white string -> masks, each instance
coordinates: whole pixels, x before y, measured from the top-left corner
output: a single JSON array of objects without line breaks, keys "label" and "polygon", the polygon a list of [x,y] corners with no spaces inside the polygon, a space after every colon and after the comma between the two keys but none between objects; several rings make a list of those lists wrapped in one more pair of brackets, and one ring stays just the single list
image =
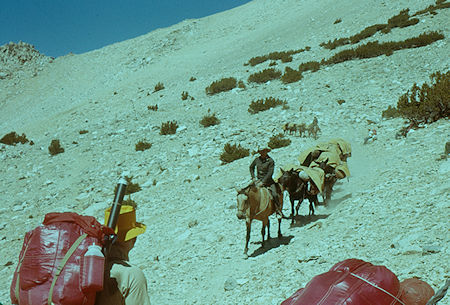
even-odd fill
[{"label": "white string", "polygon": [[387,291],[380,287],[357,275],[350,272],[351,275],[361,280],[378,289],[384,292],[396,300],[403,305],[407,305],[404,303],[396,297]]}]

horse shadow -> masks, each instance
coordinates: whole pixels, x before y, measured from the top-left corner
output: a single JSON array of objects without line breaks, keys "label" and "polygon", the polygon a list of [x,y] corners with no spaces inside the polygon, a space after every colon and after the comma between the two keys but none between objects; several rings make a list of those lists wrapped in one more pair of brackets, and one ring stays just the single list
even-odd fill
[{"label": "horse shadow", "polygon": [[302,227],[310,223],[317,221],[318,220],[325,219],[330,215],[298,215],[294,217],[294,222],[290,225],[291,229],[293,227]]},{"label": "horse shadow", "polygon": [[[265,253],[272,249],[280,247],[282,245],[288,245],[293,237],[295,237],[292,235],[288,235],[290,236],[283,236],[279,238],[277,237],[272,237],[269,239],[265,241],[265,244],[263,248],[262,246],[254,251],[249,257],[256,257]],[[261,242],[254,242],[257,244],[261,244]]]}]

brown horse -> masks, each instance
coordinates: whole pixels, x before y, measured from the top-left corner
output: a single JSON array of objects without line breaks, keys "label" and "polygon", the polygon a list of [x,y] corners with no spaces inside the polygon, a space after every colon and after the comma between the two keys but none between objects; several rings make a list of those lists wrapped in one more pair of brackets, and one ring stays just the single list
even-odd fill
[{"label": "brown horse", "polygon": [[[262,221],[262,227],[261,231],[262,237],[262,247],[264,247],[265,228],[267,227],[267,240],[270,240],[270,225],[269,216],[276,212],[276,208],[269,190],[265,187],[256,187],[253,183],[247,187],[241,190],[238,190],[237,201],[237,219],[246,219],[246,242],[244,252],[245,256],[248,257],[248,245],[250,237],[251,228],[251,224],[254,219]],[[282,190],[277,183],[277,188],[280,204],[281,210],[283,206],[283,201]],[[281,217],[278,216],[278,238],[282,238],[281,229]]]}]

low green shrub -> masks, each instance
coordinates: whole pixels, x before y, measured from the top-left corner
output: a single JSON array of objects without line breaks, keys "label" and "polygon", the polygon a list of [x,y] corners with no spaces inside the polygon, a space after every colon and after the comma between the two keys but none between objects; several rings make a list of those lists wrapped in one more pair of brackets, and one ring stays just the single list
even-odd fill
[{"label": "low green shrub", "polygon": [[285,63],[287,62],[291,62],[293,58],[292,59],[292,55],[300,53],[305,51],[309,51],[311,47],[306,47],[303,49],[292,50],[286,51],[278,51],[272,52],[266,55],[254,57],[250,59],[248,63],[252,66],[262,63],[268,60],[277,61],[275,60],[280,60]]},{"label": "low green shrub", "polygon": [[344,99],[341,99],[337,100],[337,102],[340,106],[341,105],[345,103],[345,100]]},{"label": "low green shrub", "polygon": [[245,83],[241,80],[239,80],[238,84],[238,88],[243,89],[245,89],[246,88]]},{"label": "low green shrub", "polygon": [[28,142],[30,142],[29,141],[24,133],[20,136],[15,132],[14,131],[5,135],[0,139],[0,143],[7,144],[5,145],[10,145],[14,146],[19,143],[24,144]]},{"label": "low green shrub", "polygon": [[162,124],[160,128],[160,134],[163,135],[175,134],[178,127],[179,127],[176,121],[169,121],[162,123]]},{"label": "low green shrub", "polygon": [[401,115],[401,113],[395,107],[389,106],[388,107],[386,110],[382,111],[382,118],[387,118],[385,119],[400,117]]},{"label": "low green shrub", "polygon": [[342,20],[343,19],[339,18],[335,20],[333,24],[337,24],[342,22]]},{"label": "low green shrub", "polygon": [[88,132],[88,130],[80,130],[79,132],[80,136],[82,134],[87,134]]},{"label": "low green shrub", "polygon": [[404,9],[398,14],[388,19],[387,23],[383,24],[375,24],[367,27],[358,33],[352,36],[343,38],[334,39],[333,41],[329,40],[328,42],[319,44],[324,48],[332,50],[340,46],[351,44],[355,44],[367,38],[371,37],[378,32],[385,34],[390,32],[392,28],[396,28],[397,27],[402,28],[414,25],[418,23],[420,19],[414,18],[410,19],[411,17],[409,14],[409,9]]},{"label": "low green shrub", "polygon": [[319,70],[320,68],[320,63],[316,61],[308,61],[310,62],[306,62],[299,65],[299,71],[301,72],[310,71],[315,72]]},{"label": "low green shrub", "polygon": [[348,43],[355,44],[363,40],[372,36],[379,31],[381,31],[385,30],[388,26],[385,24],[377,24],[367,27],[359,33],[350,37],[349,36]]},{"label": "low green shrub", "polygon": [[295,70],[289,67],[286,67],[285,69],[285,73],[282,75],[281,80],[282,82],[286,84],[289,83],[293,83],[298,81],[302,79],[303,77],[301,72],[297,70]]},{"label": "low green shrub", "polygon": [[192,77],[188,80],[192,82],[196,80],[196,78],[192,76]]},{"label": "low green shrub", "polygon": [[409,14],[409,9],[404,9],[398,14],[390,18],[388,21],[386,28],[382,29],[383,34],[384,33],[389,33],[392,28],[396,28],[397,27],[402,28],[417,24],[420,20],[417,18],[410,19],[411,16]]},{"label": "low green shrub", "polygon": [[188,92],[184,91],[183,91],[181,95],[181,99],[184,100],[186,100],[189,96]]},{"label": "low green shrub", "polygon": [[268,98],[256,100],[257,101],[252,101],[250,105],[249,104],[248,112],[252,114],[256,114],[256,113],[270,109],[281,105],[282,106],[287,105],[286,101],[271,97],[268,97]]},{"label": "low green shrub", "polygon": [[273,68],[268,68],[270,69],[264,69],[264,70],[250,75],[247,82],[264,83],[265,83],[271,80],[280,78],[281,74],[281,72],[280,71]]},{"label": "low green shrub", "polygon": [[159,82],[155,85],[153,93],[154,92],[156,92],[164,89],[165,88],[163,83]]},{"label": "low green shrub", "polygon": [[416,37],[397,42],[393,42],[379,43],[378,41],[370,42],[364,45],[362,45],[354,49],[348,49],[337,53],[327,60],[322,60],[321,64],[330,65],[339,63],[350,60],[376,57],[384,54],[387,56],[392,55],[394,51],[404,49],[421,47],[427,45],[444,38],[444,35],[434,31],[432,32],[424,33]]},{"label": "low green shrub", "polygon": [[429,76],[432,82],[431,86],[425,83],[420,88],[416,83],[412,86],[411,90],[401,96],[398,101],[397,108],[401,115],[410,121],[416,123],[431,123],[443,118],[450,118],[450,71],[445,72],[447,73],[435,72]]},{"label": "low green shrub", "polygon": [[251,58],[248,63],[252,66],[254,66],[261,63],[266,62],[264,61],[268,60],[268,56],[266,55],[264,56],[259,56]]},{"label": "low green shrub", "polygon": [[135,150],[138,151],[143,151],[148,149],[151,148],[152,144],[148,142],[144,141],[146,140],[143,140],[139,141],[139,142],[135,144]]},{"label": "low green shrub", "polygon": [[432,14],[433,15],[437,14],[436,10],[441,9],[450,8],[450,3],[445,0],[437,0],[435,5],[431,5],[427,7],[428,8],[419,11],[414,14],[413,15],[413,16],[422,15],[428,13]]},{"label": "low green shrub", "polygon": [[60,141],[57,139],[53,139],[51,142],[50,146],[48,148],[50,155],[56,155],[65,151],[63,147],[61,147]]},{"label": "low green shrub", "polygon": [[213,114],[211,115],[206,115],[200,120],[200,124],[204,126],[205,128],[208,127],[212,126],[217,125],[221,122],[220,121],[216,116],[217,115]]},{"label": "low green shrub", "polygon": [[348,38],[340,38],[338,39],[334,39],[333,41],[329,40],[328,42],[323,42],[319,45],[326,49],[333,50],[338,47],[341,46],[346,45],[350,43],[350,39]]},{"label": "low green shrub", "polygon": [[285,147],[291,144],[291,140],[289,139],[284,138],[284,135],[281,133],[278,134],[273,136],[269,139],[268,145],[271,149],[282,148],[280,147]]},{"label": "low green shrub", "polygon": [[224,146],[224,150],[220,156],[220,160],[224,163],[222,164],[230,163],[238,159],[240,159],[249,156],[249,149],[247,149],[243,148],[239,143],[239,145],[227,143]]},{"label": "low green shrub", "polygon": [[218,81],[215,81],[208,86],[205,90],[207,95],[211,95],[216,94],[222,92],[229,91],[237,87],[237,82],[236,78],[231,77],[229,78],[224,78]]}]

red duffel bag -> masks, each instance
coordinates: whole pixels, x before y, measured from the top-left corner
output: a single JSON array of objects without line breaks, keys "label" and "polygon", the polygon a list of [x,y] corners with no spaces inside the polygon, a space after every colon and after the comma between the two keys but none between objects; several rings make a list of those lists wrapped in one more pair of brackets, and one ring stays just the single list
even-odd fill
[{"label": "red duffel bag", "polygon": [[348,259],[334,265],[329,271],[316,276],[303,288],[294,293],[293,295],[281,303],[281,305],[405,305],[399,298],[400,294],[400,284],[396,275],[384,266],[376,266],[368,262],[356,259]]}]

